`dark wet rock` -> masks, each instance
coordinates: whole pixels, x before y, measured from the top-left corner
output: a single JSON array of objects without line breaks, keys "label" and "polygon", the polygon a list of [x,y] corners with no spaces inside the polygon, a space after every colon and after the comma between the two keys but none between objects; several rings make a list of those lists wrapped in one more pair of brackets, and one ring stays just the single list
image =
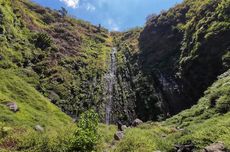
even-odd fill
[{"label": "dark wet rock", "polygon": [[3,34],[4,32],[4,30],[1,26],[0,28],[0,34]]},{"label": "dark wet rock", "polygon": [[2,55],[0,55],[0,60],[3,60],[4,59]]},{"label": "dark wet rock", "polygon": [[193,152],[195,147],[195,145],[191,142],[186,143],[188,144],[181,144],[175,145],[175,152]]},{"label": "dark wet rock", "polygon": [[217,142],[219,143],[214,143],[204,148],[203,152],[229,152],[229,149],[228,151],[222,142]]},{"label": "dark wet rock", "polygon": [[139,119],[135,119],[132,123],[132,126],[135,127],[143,123],[143,121]]},{"label": "dark wet rock", "polygon": [[122,130],[122,126],[123,124],[119,121],[118,120],[117,125],[119,131],[124,131]]},{"label": "dark wet rock", "polygon": [[124,136],[124,132],[122,131],[117,131],[114,135],[114,139],[117,140],[121,140]]},{"label": "dark wet rock", "polygon": [[19,111],[19,108],[15,102],[7,102],[6,105],[11,111],[15,112]]},{"label": "dark wet rock", "polygon": [[44,128],[39,125],[36,125],[34,128],[35,130],[39,132],[43,132],[44,130]]}]

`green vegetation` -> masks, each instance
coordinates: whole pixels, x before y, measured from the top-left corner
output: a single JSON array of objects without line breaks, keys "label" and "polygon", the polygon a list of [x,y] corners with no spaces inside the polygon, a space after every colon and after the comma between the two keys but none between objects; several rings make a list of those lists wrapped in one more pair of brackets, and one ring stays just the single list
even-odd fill
[{"label": "green vegetation", "polygon": [[[113,137],[106,134],[99,138],[98,128],[97,130],[98,118],[97,114],[91,111],[83,114],[75,127],[70,118],[59,110],[56,106],[51,103],[30,85],[26,81],[15,75],[15,71],[11,70],[1,70],[0,73],[1,77],[0,84],[0,132],[0,149],[8,151],[42,151],[59,152],[76,150],[77,151],[91,151],[96,147],[101,148],[106,146],[101,145],[109,141]],[[9,110],[9,109],[6,105],[7,102],[15,102],[20,110],[16,113]],[[36,130],[36,125],[40,125],[45,130],[41,132]],[[107,131],[103,129],[100,133]]]},{"label": "green vegetation", "polygon": [[[1,78],[0,83],[0,126],[1,130],[0,137],[0,150],[13,151],[69,151],[73,146],[71,141],[77,141],[80,137],[85,138],[84,134],[81,136],[75,136],[82,127],[73,125],[70,117],[60,111],[62,111],[74,117],[79,117],[81,113],[91,107],[99,110],[102,118],[104,109],[102,95],[104,86],[103,81],[103,75],[107,70],[107,56],[109,56],[111,40],[108,36],[107,30],[101,28],[99,33],[97,28],[89,23],[71,18],[67,16],[60,16],[59,12],[44,8],[25,0],[20,0],[6,1],[0,0],[0,46],[0,74]],[[13,102],[19,107],[19,111],[15,113],[10,111],[6,104],[9,102]],[[92,147],[103,145],[95,139]],[[39,126],[43,131],[36,131],[36,126]],[[91,143],[91,136],[88,138]],[[59,108],[54,105],[55,103]]]},{"label": "green vegetation", "polygon": [[[126,111],[119,110],[116,115],[121,119],[125,121],[137,117],[143,120],[163,120],[170,116],[178,113],[185,109],[192,107],[202,97],[205,90],[216,80],[217,76],[229,69],[229,28],[229,15],[228,11],[230,7],[228,0],[216,0],[212,1],[208,0],[198,1],[185,0],[182,4],[179,4],[167,11],[163,11],[158,15],[153,15],[149,16],[146,25],[143,29],[139,28],[134,29],[121,33],[113,33],[114,41],[118,49],[117,58],[118,62],[117,69],[117,84],[115,88],[116,94],[114,95],[116,107],[121,108],[125,105]],[[132,111],[133,107],[135,107],[135,112]],[[122,112],[122,116],[118,115]]]},{"label": "green vegetation", "polygon": [[194,106],[190,109],[186,110],[167,120],[163,122],[159,123],[154,123],[150,122],[142,125],[137,128],[133,128],[129,129],[125,132],[125,137],[122,141],[117,144],[115,151],[119,152],[126,151],[134,151],[139,152],[143,151],[148,152],[159,150],[164,151],[172,151],[175,144],[185,144],[191,141],[195,146],[196,151],[200,150],[209,144],[214,143],[219,141],[223,142],[228,149],[230,148],[230,136],[229,138],[230,130],[230,115],[229,111],[230,97],[230,85],[228,85],[230,80],[230,71],[227,72],[218,78],[220,79],[212,85],[205,93],[204,97],[199,100],[198,104]]},{"label": "green vegetation", "polygon": [[[69,117],[63,113],[54,105],[50,101],[44,97],[30,85],[25,81],[19,77],[15,75],[15,71],[11,70],[1,70],[0,73],[1,77],[0,84],[0,135],[0,149],[12,150],[19,150],[24,151],[28,150],[35,151],[61,151],[66,148],[66,144],[67,138],[71,138],[71,131],[74,127]],[[16,103],[19,109],[17,113],[10,110],[5,104],[9,102],[13,102]],[[38,125],[44,128],[44,132],[35,131],[35,127]]]},{"label": "green vegetation", "polygon": [[[0,119],[2,121],[0,122],[11,123],[15,125],[21,125],[24,123],[28,126],[34,127],[37,123],[41,125],[44,126],[48,124],[51,126],[60,126],[64,124],[68,124],[70,120],[70,118],[68,117],[57,108],[38,92],[31,86],[28,84],[23,80],[15,75],[13,71],[9,70],[1,70],[0,73],[1,77],[0,84],[0,93],[1,111],[1,115]],[[17,103],[19,108],[19,112],[15,113],[9,111],[7,107],[3,104],[7,102],[15,102]],[[48,115],[50,117],[45,117]]]},{"label": "green vegetation", "polygon": [[45,33],[40,33],[36,34],[33,38],[33,42],[34,40],[33,44],[34,42],[35,46],[43,50],[44,50],[51,46],[52,41],[50,37]]},{"label": "green vegetation", "polygon": [[[158,15],[149,16],[145,28],[135,28],[125,32],[110,33],[101,26],[97,27],[87,22],[69,17],[65,9],[57,11],[39,6],[27,0],[0,0],[0,121],[0,151],[29,151],[60,152],[77,151],[81,152],[102,151],[124,152],[129,151],[141,152],[164,151],[175,151],[175,145],[184,145],[192,142],[197,152],[206,146],[219,141],[223,142],[226,147],[230,150],[230,84],[230,55],[229,51],[230,19],[229,13],[230,7],[229,0],[186,0],[182,3]],[[106,83],[104,75],[108,70],[111,47],[117,47],[116,60],[116,82],[113,88],[113,105],[111,115],[114,123],[118,120],[125,124],[129,124],[137,117],[147,122],[135,128],[126,128],[124,138],[120,141],[113,141],[117,128],[113,125],[98,124],[105,119],[105,87]],[[71,117],[77,120],[76,124],[72,122]],[[150,122],[155,119],[162,122]]]},{"label": "green vegetation", "polygon": [[75,133],[75,136],[72,142],[73,147],[71,147],[71,151],[90,152],[94,150],[95,150],[96,146],[97,145],[99,140],[98,129],[98,114],[96,113],[92,110],[86,112],[81,115],[80,119],[77,124],[78,128]]},{"label": "green vegetation", "polygon": [[[191,2],[187,2],[193,7],[187,13],[188,18],[188,22],[184,25],[185,29],[185,33],[184,40],[182,41],[180,62],[179,64],[182,78],[190,81],[188,85],[193,84],[193,88],[197,89],[201,88],[200,94],[211,84],[218,74],[222,73],[228,69],[224,64],[223,60],[225,60],[225,55],[229,50],[229,43],[224,41],[229,38],[229,34],[230,24],[229,20],[230,16],[225,10],[230,8],[229,2],[225,0],[221,1],[218,0],[214,1]],[[199,75],[197,76],[190,75],[190,73],[199,73]],[[193,14],[201,14],[197,16]],[[223,44],[221,45],[215,45],[217,44]]]},{"label": "green vegetation", "polygon": [[2,23],[1,26],[4,32],[0,39],[4,40],[0,42],[2,47],[0,49],[1,56],[0,63],[0,67],[6,69],[16,68],[18,73],[22,73],[25,77],[34,77],[30,80],[36,79],[36,82],[30,81],[28,82],[33,84],[37,90],[50,99],[55,104],[63,110],[66,113],[74,117],[78,117],[82,112],[90,108],[100,109],[100,117],[103,117],[103,104],[104,100],[102,97],[104,86],[103,76],[107,69],[107,58],[110,52],[111,39],[109,38],[107,30],[101,28],[100,33],[96,27],[86,22],[74,19],[67,16],[64,17],[57,11],[50,10],[34,4],[28,1],[15,1],[0,1],[0,11],[3,15]]},{"label": "green vegetation", "polygon": [[114,134],[117,130],[117,127],[115,125],[111,125],[99,124],[98,133],[100,136],[100,140],[96,148],[98,152],[100,152],[106,150],[110,150],[112,148],[114,140]]}]

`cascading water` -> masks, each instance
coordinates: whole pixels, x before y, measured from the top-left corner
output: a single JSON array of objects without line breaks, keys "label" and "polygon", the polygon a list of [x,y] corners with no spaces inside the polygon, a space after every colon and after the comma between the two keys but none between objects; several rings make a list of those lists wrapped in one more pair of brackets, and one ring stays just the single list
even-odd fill
[{"label": "cascading water", "polygon": [[110,60],[109,70],[107,74],[105,75],[106,87],[105,86],[106,90],[106,99],[105,97],[106,101],[105,110],[106,115],[105,117],[105,121],[107,125],[110,124],[111,118],[111,113],[113,101],[113,88],[116,81],[116,56],[117,50],[116,48],[112,48],[111,55],[110,53],[110,58],[111,62]]}]

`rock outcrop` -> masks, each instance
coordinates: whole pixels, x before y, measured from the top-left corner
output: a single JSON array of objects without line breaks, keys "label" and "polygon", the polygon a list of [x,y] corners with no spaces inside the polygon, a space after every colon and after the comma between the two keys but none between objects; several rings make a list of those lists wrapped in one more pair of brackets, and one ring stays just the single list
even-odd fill
[{"label": "rock outcrop", "polygon": [[15,112],[19,111],[19,108],[15,102],[7,102],[6,105],[11,111]]},{"label": "rock outcrop", "polygon": [[40,132],[44,132],[44,128],[42,126],[38,125],[37,125],[33,128],[37,131]]},{"label": "rock outcrop", "polygon": [[132,123],[132,127],[137,127],[137,126],[142,124],[143,122],[143,121],[139,119],[135,119]]},{"label": "rock outcrop", "polygon": [[196,146],[192,143],[190,142],[186,144],[183,144],[175,145],[175,151],[178,152],[193,152],[193,151],[195,147]]},{"label": "rock outcrop", "polygon": [[203,152],[229,152],[226,148],[222,142],[217,142],[219,143],[214,143],[204,148]]},{"label": "rock outcrop", "polygon": [[124,137],[124,132],[122,131],[117,131],[114,135],[114,139],[119,141],[120,140]]}]

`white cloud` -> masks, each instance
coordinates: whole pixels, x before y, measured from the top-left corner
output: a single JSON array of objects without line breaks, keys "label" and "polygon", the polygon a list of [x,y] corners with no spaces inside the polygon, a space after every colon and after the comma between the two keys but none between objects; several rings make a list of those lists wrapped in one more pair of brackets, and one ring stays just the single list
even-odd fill
[{"label": "white cloud", "polygon": [[119,31],[120,28],[119,27],[115,21],[111,18],[110,17],[107,21],[107,23],[112,31]]},{"label": "white cloud", "polygon": [[85,6],[86,10],[92,12],[96,10],[96,7],[90,3],[86,3]]},{"label": "white cloud", "polygon": [[77,8],[78,4],[79,4],[79,0],[60,0],[60,1],[65,3],[68,7]]}]

